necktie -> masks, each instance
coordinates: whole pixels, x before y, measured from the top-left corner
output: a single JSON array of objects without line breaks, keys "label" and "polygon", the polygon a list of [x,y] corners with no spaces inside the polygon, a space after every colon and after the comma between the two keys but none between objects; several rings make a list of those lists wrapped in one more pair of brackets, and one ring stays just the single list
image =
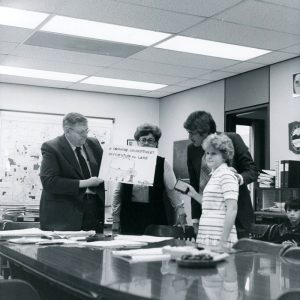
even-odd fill
[{"label": "necktie", "polygon": [[83,177],[86,179],[90,178],[91,176],[88,166],[85,159],[84,158],[81,152],[81,147],[76,147],[75,151],[77,155],[78,160],[83,174]]},{"label": "necktie", "polygon": [[206,185],[210,178],[210,174],[211,170],[210,169],[207,165],[205,159],[205,153],[202,157],[202,159],[200,171],[199,189],[199,193],[203,193],[203,191]]}]

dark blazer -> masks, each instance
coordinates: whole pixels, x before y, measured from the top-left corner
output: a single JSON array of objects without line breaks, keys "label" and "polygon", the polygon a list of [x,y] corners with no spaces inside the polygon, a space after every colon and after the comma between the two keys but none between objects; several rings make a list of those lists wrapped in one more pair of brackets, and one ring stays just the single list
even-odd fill
[{"label": "dark blazer", "polygon": [[[239,174],[241,174],[244,180],[244,184],[239,187],[238,208],[237,216],[236,220],[241,224],[243,228],[248,229],[250,225],[254,220],[254,214],[249,191],[247,185],[257,180],[258,174],[256,166],[247,147],[239,135],[235,133],[224,133],[232,140],[235,153],[232,166],[236,169]],[[204,151],[201,147],[196,147],[192,144],[189,144],[187,151],[187,163],[190,180],[190,184],[194,187],[197,192],[199,191],[199,185],[201,162]],[[191,205],[192,219],[199,219],[201,215],[201,205],[192,198]]]},{"label": "dark blazer", "polygon": [[[84,188],[79,189],[79,180],[84,179],[79,164],[71,147],[64,135],[43,143],[41,149],[43,158],[41,165],[40,177],[43,188],[40,204],[40,224],[42,230],[81,230],[82,219],[83,215],[83,199],[86,189]],[[90,166],[92,176],[98,176],[102,157],[103,151],[97,139],[93,138],[88,138],[84,146]],[[101,203],[103,219],[104,221],[104,205],[105,201],[104,182],[97,187],[90,189],[97,194]]]}]

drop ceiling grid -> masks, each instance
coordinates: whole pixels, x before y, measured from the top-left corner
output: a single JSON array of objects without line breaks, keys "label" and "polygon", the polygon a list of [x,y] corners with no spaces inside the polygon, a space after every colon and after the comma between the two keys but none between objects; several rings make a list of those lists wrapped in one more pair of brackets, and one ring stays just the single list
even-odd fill
[{"label": "drop ceiling grid", "polygon": [[[35,31],[25,29],[0,25],[0,55],[0,64],[43,69],[47,70],[125,79],[169,84],[168,87],[151,92],[89,85],[64,83],[34,79],[25,79],[9,76],[9,78],[1,76],[0,81],[4,80],[24,84],[33,84],[84,90],[131,95],[142,95],[159,98],[185,89],[201,85],[230,76],[266,65],[294,57],[300,55],[300,12],[297,1],[287,0],[258,1],[254,0],[208,0],[166,0],[162,1],[148,0],[120,0],[116,1],[106,0],[97,1],[91,0],[53,0],[39,0],[7,1],[3,0],[1,5],[44,12],[52,13],[110,23],[172,33],[247,46],[270,49],[277,51],[245,62],[172,51],[151,47],[124,58],[27,45],[23,44]],[[287,7],[289,4],[293,9]]]}]

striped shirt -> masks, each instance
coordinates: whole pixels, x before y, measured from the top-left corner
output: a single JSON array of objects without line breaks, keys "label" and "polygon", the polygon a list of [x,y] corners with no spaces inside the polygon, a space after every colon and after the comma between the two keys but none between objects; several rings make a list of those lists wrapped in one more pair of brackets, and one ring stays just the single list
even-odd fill
[{"label": "striped shirt", "polygon": [[[226,163],[222,163],[218,168],[213,171],[210,179],[203,192],[202,215],[201,215],[197,239],[197,243],[208,246],[214,246],[218,244],[220,240],[223,231],[225,215],[226,215],[226,200],[238,200],[238,191],[239,187],[237,178],[229,168]],[[237,241],[236,227],[233,226],[227,241],[229,246],[230,246]]]}]

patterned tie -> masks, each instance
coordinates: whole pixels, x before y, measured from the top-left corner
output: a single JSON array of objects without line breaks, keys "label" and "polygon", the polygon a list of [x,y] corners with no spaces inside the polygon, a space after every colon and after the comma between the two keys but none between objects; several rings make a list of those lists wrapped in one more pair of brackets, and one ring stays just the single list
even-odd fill
[{"label": "patterned tie", "polygon": [[199,189],[199,193],[203,193],[203,191],[206,185],[210,178],[210,173],[211,171],[209,167],[207,166],[205,158],[205,153],[202,157],[202,159],[200,171]]},{"label": "patterned tie", "polygon": [[77,155],[78,160],[83,174],[83,176],[85,179],[89,179],[91,176],[88,166],[85,159],[82,154],[81,151],[81,147],[76,147],[75,151]]}]

